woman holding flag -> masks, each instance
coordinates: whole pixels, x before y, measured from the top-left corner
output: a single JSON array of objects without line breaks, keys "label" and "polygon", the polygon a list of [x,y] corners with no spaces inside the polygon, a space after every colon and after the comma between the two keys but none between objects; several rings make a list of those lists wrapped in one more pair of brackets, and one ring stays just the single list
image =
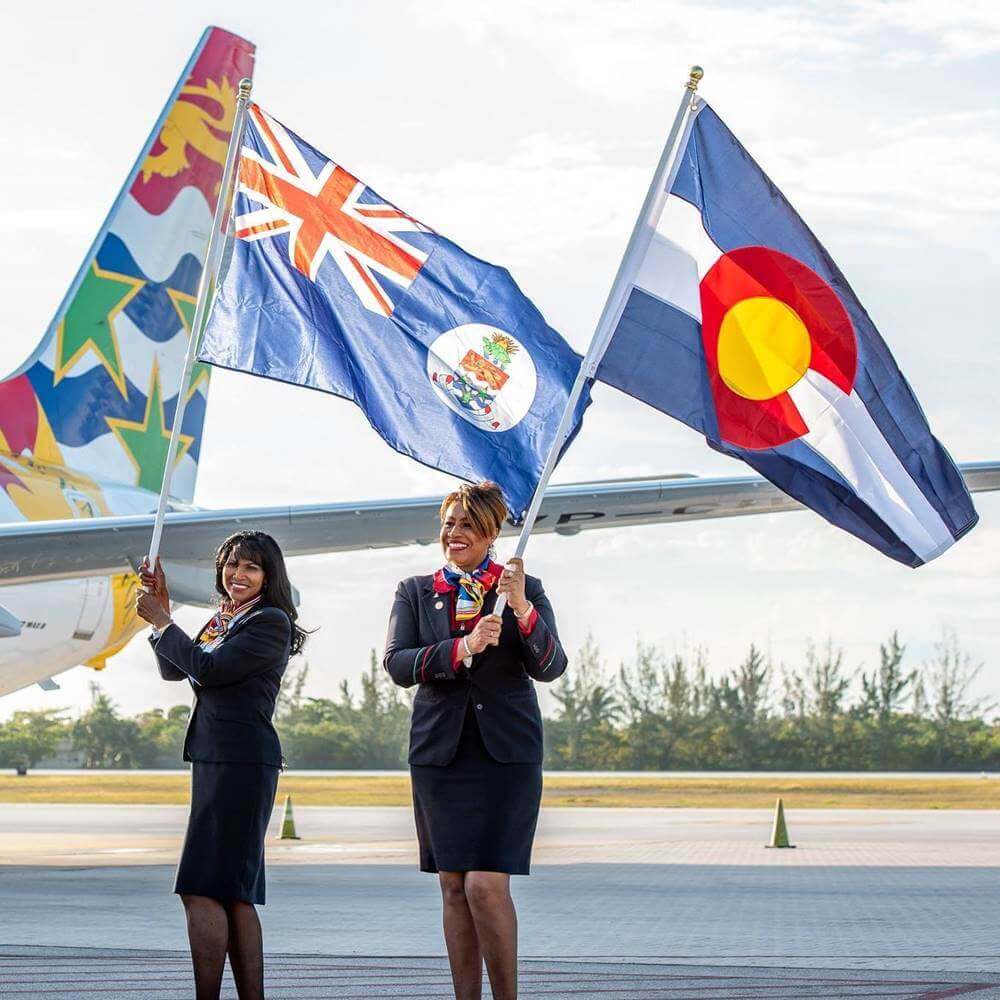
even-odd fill
[{"label": "woman holding flag", "polygon": [[183,759],[192,762],[191,811],[174,889],[181,896],[185,909],[198,1000],[218,999],[227,952],[240,1000],[264,1000],[262,931],[254,906],[265,902],[264,840],[283,761],[278,737],[271,722],[282,676],[290,656],[301,651],[307,633],[296,622],[297,615],[281,550],[270,536],[258,531],[240,531],[225,540],[216,553],[216,587],[221,599],[218,611],[193,640],[171,620],[168,585],[158,558],[154,573],[145,561],[139,572],[144,589],[137,598],[137,614],[153,625],[152,645],[162,678],[172,681],[189,681],[196,695],[185,740]]},{"label": "woman holding flag", "polygon": [[[457,1000],[479,1000],[484,958],[495,1000],[511,1000],[517,993],[517,923],[509,888],[510,874],[528,875],[542,788],[542,721],[532,680],[553,681],[565,671],[567,660],[557,636],[552,608],[538,578],[526,576],[520,558],[501,566],[492,560],[493,544],[508,513],[498,486],[492,482],[464,485],[444,498],[440,508],[440,539],[446,564],[432,574],[407,578],[398,585],[391,613],[383,665],[395,682],[404,687],[419,686],[413,705],[409,755],[421,870],[438,874],[443,900],[444,932]],[[490,613],[502,594],[508,604],[501,617]]]}]

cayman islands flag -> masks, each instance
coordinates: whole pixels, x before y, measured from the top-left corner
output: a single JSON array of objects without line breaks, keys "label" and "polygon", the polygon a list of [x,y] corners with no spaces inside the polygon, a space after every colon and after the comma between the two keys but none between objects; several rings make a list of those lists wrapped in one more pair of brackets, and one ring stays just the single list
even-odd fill
[{"label": "cayman islands flag", "polygon": [[[703,432],[712,448],[743,460],[782,490],[892,558],[914,567],[937,557],[974,526],[978,518],[961,474],[930,430],[921,408],[868,314],[827,252],[780,192],[708,105],[697,99],[682,137],[667,207],[632,278],[622,314],[596,376]],[[683,247],[664,236],[684,232]]]},{"label": "cayman islands flag", "polygon": [[[523,294],[506,270],[478,260],[393,205],[252,103],[238,167],[232,241],[199,353],[200,361],[331,393],[355,401],[384,440],[395,449],[427,465],[469,480],[492,479],[500,485],[513,520],[521,520],[536,486],[579,367],[579,358]],[[570,440],[577,430],[590,397],[585,394],[576,408]]]}]

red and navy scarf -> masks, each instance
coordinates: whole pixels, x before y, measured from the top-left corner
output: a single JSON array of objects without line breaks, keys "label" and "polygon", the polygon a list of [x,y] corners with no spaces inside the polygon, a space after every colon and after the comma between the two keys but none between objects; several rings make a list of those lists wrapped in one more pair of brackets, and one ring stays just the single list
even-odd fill
[{"label": "red and navy scarf", "polygon": [[470,573],[448,564],[435,574],[435,589],[439,591],[457,589],[455,608],[455,622],[463,622],[473,620],[481,614],[485,596],[494,586],[500,575],[502,567],[492,562],[488,554],[481,564]]},{"label": "red and navy scarf", "polygon": [[198,636],[197,643],[202,644],[213,643],[226,634],[233,619],[256,605],[262,600],[264,594],[260,593],[253,598],[237,606],[230,598],[224,598],[220,603],[218,610],[211,620],[204,626]]}]

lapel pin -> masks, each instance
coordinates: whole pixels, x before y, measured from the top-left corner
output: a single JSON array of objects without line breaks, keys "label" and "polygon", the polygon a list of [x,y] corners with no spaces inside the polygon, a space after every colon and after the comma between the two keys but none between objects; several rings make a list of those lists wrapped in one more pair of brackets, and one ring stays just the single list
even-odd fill
[{"label": "lapel pin", "polygon": [[436,601],[434,606],[436,610],[441,610],[444,606],[442,601],[438,600],[439,601]]}]

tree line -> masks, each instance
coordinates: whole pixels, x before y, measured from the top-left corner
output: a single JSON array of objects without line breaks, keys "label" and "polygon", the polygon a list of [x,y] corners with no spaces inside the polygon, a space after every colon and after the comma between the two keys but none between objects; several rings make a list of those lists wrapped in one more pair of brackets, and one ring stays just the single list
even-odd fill
[{"label": "tree line", "polygon": [[[564,677],[550,687],[555,707],[545,722],[545,767],[558,769],[615,770],[996,770],[1000,764],[1000,718],[992,717],[995,704],[973,693],[983,667],[964,652],[954,631],[945,634],[929,660],[913,667],[897,632],[880,645],[871,668],[848,666],[845,652],[832,641],[808,645],[798,667],[776,665],[753,644],[739,664],[722,674],[712,672],[705,649],[669,654],[654,645],[639,642],[630,658],[609,670],[593,637],[587,639]],[[334,699],[307,696],[308,664],[291,671],[282,687],[275,718],[289,766],[298,769],[405,769],[412,693],[392,685],[373,651],[356,689],[345,680]],[[0,767],[30,768],[42,761],[59,761],[87,768],[177,768],[190,708],[153,709],[127,718],[95,683],[90,707],[73,720],[65,710],[18,711],[0,727]]]}]

